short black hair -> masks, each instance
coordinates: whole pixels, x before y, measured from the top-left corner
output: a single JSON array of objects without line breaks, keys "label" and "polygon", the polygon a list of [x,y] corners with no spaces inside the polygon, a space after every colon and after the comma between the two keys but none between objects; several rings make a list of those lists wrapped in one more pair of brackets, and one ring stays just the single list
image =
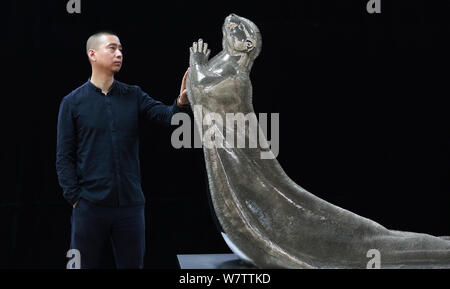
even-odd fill
[{"label": "short black hair", "polygon": [[88,39],[86,43],[86,53],[91,49],[97,49],[98,47],[98,40],[101,36],[105,35],[109,35],[118,36],[115,32],[108,30],[101,30],[91,35]]}]

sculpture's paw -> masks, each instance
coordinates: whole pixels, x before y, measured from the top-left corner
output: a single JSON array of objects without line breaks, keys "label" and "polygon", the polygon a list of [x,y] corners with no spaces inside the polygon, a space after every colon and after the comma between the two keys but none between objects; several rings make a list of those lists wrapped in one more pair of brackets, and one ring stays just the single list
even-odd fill
[{"label": "sculpture's paw", "polygon": [[207,63],[210,54],[210,50],[208,48],[208,44],[204,43],[202,39],[199,39],[198,42],[194,42],[192,47],[190,47],[190,66],[195,66],[196,64],[203,65]]}]

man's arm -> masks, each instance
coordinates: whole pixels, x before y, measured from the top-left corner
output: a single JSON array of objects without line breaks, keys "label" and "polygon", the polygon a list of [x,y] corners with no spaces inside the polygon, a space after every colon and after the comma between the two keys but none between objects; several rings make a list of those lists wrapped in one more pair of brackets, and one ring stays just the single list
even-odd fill
[{"label": "man's arm", "polygon": [[77,201],[79,199],[80,189],[78,182],[78,178],[76,170],[76,160],[77,162],[76,151],[77,145],[76,132],[74,122],[72,115],[72,107],[66,97],[61,102],[59,111],[57,127],[57,142],[56,163],[56,167],[59,183],[63,190],[63,196],[70,204],[74,205]]},{"label": "man's arm", "polygon": [[174,114],[178,112],[184,112],[188,113],[190,111],[190,107],[189,102],[187,97],[186,84],[186,80],[188,72],[187,70],[183,78],[180,90],[180,94],[171,106],[165,104],[152,98],[138,87],[139,103],[140,103],[139,108],[140,112],[146,120],[154,121],[158,121],[168,126],[171,124],[171,119]]},{"label": "man's arm", "polygon": [[147,93],[143,92],[140,88],[138,88],[139,100],[139,108],[140,114],[142,114],[145,120],[152,121],[156,121],[164,124],[168,126],[171,124],[171,119],[174,114],[183,110],[177,105],[178,98],[174,101],[172,105],[166,105],[160,101],[154,99],[150,97]]}]

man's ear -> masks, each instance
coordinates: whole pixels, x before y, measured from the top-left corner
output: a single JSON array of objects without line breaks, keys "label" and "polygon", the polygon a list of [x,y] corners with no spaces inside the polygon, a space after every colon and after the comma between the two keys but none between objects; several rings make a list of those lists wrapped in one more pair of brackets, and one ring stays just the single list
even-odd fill
[{"label": "man's ear", "polygon": [[88,55],[89,59],[93,62],[96,62],[97,58],[96,60],[96,53],[94,49],[89,49],[88,51]]}]

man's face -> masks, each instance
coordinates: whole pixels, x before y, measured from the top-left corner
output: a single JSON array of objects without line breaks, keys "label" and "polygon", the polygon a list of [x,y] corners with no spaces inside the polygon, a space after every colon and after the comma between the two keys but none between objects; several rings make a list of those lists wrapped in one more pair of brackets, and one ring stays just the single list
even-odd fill
[{"label": "man's face", "polygon": [[122,51],[122,47],[120,41],[118,37],[114,35],[102,35],[101,38],[100,44],[98,48],[95,52],[96,65],[113,72],[118,72],[122,65],[123,58]]}]

